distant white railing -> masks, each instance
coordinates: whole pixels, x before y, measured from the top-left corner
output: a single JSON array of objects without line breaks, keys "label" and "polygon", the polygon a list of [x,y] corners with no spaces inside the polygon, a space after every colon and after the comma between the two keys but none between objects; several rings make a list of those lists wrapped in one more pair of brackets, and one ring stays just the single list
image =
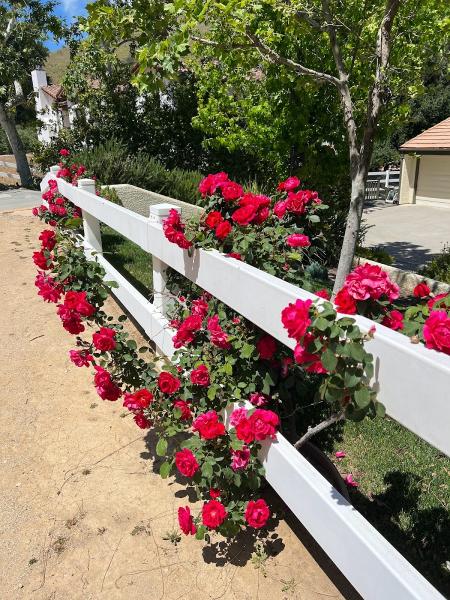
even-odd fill
[{"label": "distant white railing", "polygon": [[[96,257],[107,272],[107,278],[115,280],[120,286],[112,292],[155,343],[158,349],[170,358],[174,352],[171,329],[165,316],[165,270],[170,266],[290,348],[295,347],[282,325],[280,316],[283,307],[297,299],[316,298],[313,294],[241,262],[229,258],[216,251],[194,250],[192,256],[166,240],[162,230],[162,221],[173,206],[167,203],[150,207],[149,219],[95,195],[93,180],[80,180],[78,188],[58,178],[58,187],[61,193],[82,209],[86,252],[102,252],[99,222],[106,224],[153,256],[154,303],[149,303],[100,253]],[[436,599],[442,597],[289,443],[282,435],[278,433],[276,441],[264,445],[260,455],[268,481],[362,596],[370,600]],[[446,454],[450,456],[450,437],[447,432],[450,421],[450,357],[410,343],[408,338],[377,323],[375,338],[367,344],[375,359],[375,384],[389,415]],[[362,331],[368,331],[374,322],[360,316],[354,316]],[[55,178],[56,167],[41,182],[41,190],[47,189],[48,178]]]}]

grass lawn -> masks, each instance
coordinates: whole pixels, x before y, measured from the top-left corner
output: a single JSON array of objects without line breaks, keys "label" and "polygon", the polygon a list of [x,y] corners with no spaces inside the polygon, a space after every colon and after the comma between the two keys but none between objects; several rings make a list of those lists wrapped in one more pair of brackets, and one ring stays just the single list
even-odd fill
[{"label": "grass lawn", "polygon": [[[446,596],[450,596],[450,460],[418,437],[388,418],[381,420],[367,420],[360,423],[346,422],[337,435],[331,455],[342,474],[352,473],[360,487],[350,489],[351,498],[354,505],[374,527],[387,539],[436,587]],[[149,298],[152,282],[151,257],[137,246],[103,225],[102,230],[103,249],[107,259],[145,296]],[[337,450],[344,450],[347,456],[339,462],[333,457]]]},{"label": "grass lawn", "polygon": [[426,577],[446,597],[450,597],[450,460],[414,434],[390,419],[366,420],[360,423],[346,422],[343,428],[341,441],[334,443],[334,451],[344,450],[347,456],[339,461],[334,458],[334,453],[330,453],[339,470],[344,475],[350,472],[359,483],[359,487],[350,489],[351,499],[354,505],[374,527]]},{"label": "grass lawn", "polygon": [[108,226],[102,225],[101,231],[102,235],[103,253],[105,257],[122,275],[128,279],[133,286],[148,299],[152,292],[152,256],[147,253],[134,243],[120,235]]}]

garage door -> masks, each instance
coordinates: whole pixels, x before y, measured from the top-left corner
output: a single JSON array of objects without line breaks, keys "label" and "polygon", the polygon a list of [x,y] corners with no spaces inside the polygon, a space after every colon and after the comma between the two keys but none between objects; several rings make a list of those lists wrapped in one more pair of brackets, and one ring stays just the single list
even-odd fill
[{"label": "garage door", "polygon": [[450,155],[429,155],[420,157],[419,173],[417,185],[416,200],[416,204],[432,204],[450,208]]}]

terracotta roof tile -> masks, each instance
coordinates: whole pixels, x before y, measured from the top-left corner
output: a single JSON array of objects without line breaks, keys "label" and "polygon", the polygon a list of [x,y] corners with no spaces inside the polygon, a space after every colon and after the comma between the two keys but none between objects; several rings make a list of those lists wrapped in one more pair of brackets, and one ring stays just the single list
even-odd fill
[{"label": "terracotta roof tile", "polygon": [[63,89],[61,85],[53,84],[52,85],[42,86],[42,88],[41,88],[45,93],[51,97],[56,100],[61,100],[65,99],[65,95]]},{"label": "terracotta roof tile", "polygon": [[400,147],[400,151],[404,152],[413,151],[437,151],[441,150],[446,151],[450,151],[450,117],[428,129],[422,133],[406,142]]}]

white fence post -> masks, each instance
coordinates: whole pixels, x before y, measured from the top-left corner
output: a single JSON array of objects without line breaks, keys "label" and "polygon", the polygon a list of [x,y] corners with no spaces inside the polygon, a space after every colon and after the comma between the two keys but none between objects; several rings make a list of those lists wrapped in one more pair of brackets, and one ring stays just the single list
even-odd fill
[{"label": "white fence post", "polygon": [[[155,256],[152,256],[153,276],[153,289],[154,293],[153,306],[159,313],[165,316],[168,302],[166,291],[167,277],[166,278],[167,265]],[[149,219],[153,222],[161,224],[163,223],[164,219],[168,217],[170,210],[173,209],[180,213],[181,209],[174,205],[167,203],[161,203],[150,206],[150,214]]]},{"label": "white fence post", "polygon": [[52,165],[50,168],[50,172],[54,174],[56,177],[56,173],[60,170],[60,167],[57,165]]},{"label": "white fence post", "polygon": [[[84,210],[82,210],[83,225],[84,231],[84,238],[85,242],[88,246],[92,247],[95,252],[102,253],[102,244],[100,226],[99,220]],[[94,179],[78,179],[78,185],[79,189],[95,194],[96,192]]]}]

